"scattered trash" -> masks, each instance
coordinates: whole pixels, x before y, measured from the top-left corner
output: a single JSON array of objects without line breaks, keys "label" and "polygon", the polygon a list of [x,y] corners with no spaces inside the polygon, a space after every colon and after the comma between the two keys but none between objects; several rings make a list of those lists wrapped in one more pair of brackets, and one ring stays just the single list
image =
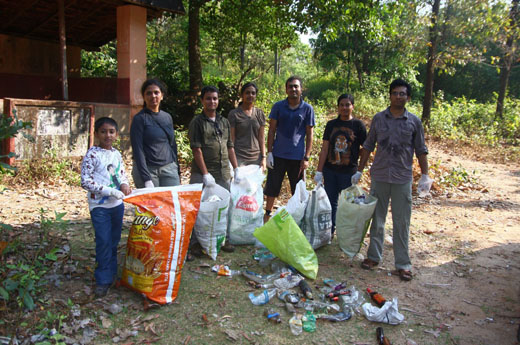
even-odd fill
[{"label": "scattered trash", "polygon": [[390,341],[388,339],[384,334],[383,328],[381,327],[377,327],[376,332],[376,338],[378,342],[378,345],[391,345]]},{"label": "scattered trash", "polygon": [[392,301],[388,301],[380,308],[374,306],[369,303],[362,304],[362,309],[364,314],[369,321],[373,321],[395,325],[402,323],[404,320],[404,316],[398,312],[398,301],[396,297]]},{"label": "scattered trash", "polygon": [[340,312],[336,314],[331,315],[329,314],[316,314],[316,318],[327,320],[333,322],[340,322],[349,320],[352,316],[351,312],[348,310],[346,311]]},{"label": "scattered trash", "polygon": [[291,290],[279,290],[278,293],[278,298],[283,301],[285,302],[294,303],[292,304],[298,303],[300,299],[295,291]]},{"label": "scattered trash", "polygon": [[366,290],[369,295],[370,295],[371,299],[378,307],[382,307],[386,302],[386,299],[379,293],[369,288],[366,289]]},{"label": "scattered trash", "polygon": [[290,328],[292,334],[297,336],[301,334],[303,330],[302,315],[298,314],[294,314],[292,318],[289,320],[289,324]]},{"label": "scattered trash", "polygon": [[302,327],[304,331],[309,332],[315,332],[316,328],[316,318],[312,311],[308,309],[302,318]]},{"label": "scattered trash", "polygon": [[211,272],[215,272],[220,276],[227,276],[232,277],[232,276],[241,274],[241,271],[237,270],[232,270],[226,265],[214,265],[211,270],[213,271]]},{"label": "scattered trash", "polygon": [[365,299],[359,291],[360,290],[357,290],[355,286],[351,286],[350,288],[349,286],[350,295],[342,295],[340,298],[344,310],[347,309],[355,313],[361,313],[360,307],[365,301]]},{"label": "scattered trash", "polygon": [[254,305],[263,305],[269,302],[269,300],[273,299],[276,294],[277,289],[273,288],[274,289],[264,290],[260,295],[256,296],[252,293],[249,294],[249,298]]},{"label": "scattered trash", "polygon": [[113,303],[107,309],[111,314],[115,315],[121,312],[123,309],[120,305]]},{"label": "scattered trash", "polygon": [[269,321],[273,323],[280,323],[282,322],[281,317],[279,312],[277,312],[273,309],[267,309],[264,311],[264,315],[268,320]]},{"label": "scattered trash", "polygon": [[305,280],[301,280],[299,283],[299,286],[303,295],[307,298],[309,299],[313,299],[312,290],[309,285]]},{"label": "scattered trash", "polygon": [[289,274],[281,278],[274,280],[274,286],[280,289],[289,289],[294,287],[301,283],[303,277],[298,274]]}]

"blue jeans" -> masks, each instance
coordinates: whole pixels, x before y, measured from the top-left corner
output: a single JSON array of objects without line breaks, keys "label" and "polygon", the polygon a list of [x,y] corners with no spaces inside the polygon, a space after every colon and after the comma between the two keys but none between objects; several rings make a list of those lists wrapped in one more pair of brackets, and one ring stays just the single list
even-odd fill
[{"label": "blue jeans", "polygon": [[352,174],[338,172],[325,166],[324,166],[322,171],[324,180],[324,187],[330,202],[332,209],[331,215],[332,219],[332,235],[335,231],[336,211],[337,211],[338,201],[339,195],[342,190],[347,188],[351,186],[351,180]]},{"label": "blue jeans", "polygon": [[96,254],[96,267],[94,276],[97,285],[110,285],[117,276],[118,271],[117,254],[118,245],[121,238],[121,234],[124,210],[124,204],[111,208],[107,208],[97,207],[91,210],[91,218],[95,232]]}]

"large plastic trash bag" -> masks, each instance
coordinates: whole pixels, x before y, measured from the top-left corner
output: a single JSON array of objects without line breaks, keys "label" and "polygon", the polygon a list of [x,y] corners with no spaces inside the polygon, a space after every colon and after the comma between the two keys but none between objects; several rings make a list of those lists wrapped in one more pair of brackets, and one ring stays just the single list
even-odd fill
[{"label": "large plastic trash bag", "polygon": [[311,246],[315,249],[328,244],[331,240],[332,216],[331,217],[332,208],[326,192],[320,182],[310,193],[311,194],[305,209],[305,214],[302,221],[301,230],[305,235]]},{"label": "large plastic trash bag", "polygon": [[237,174],[239,179],[238,183],[233,181],[230,187],[231,197],[229,213],[229,219],[230,243],[235,245],[248,244],[255,244],[255,239],[252,234],[256,228],[263,225],[263,194],[262,183],[264,179],[264,175],[261,170],[261,167],[257,165],[247,165],[249,166],[239,167]]},{"label": "large plastic trash bag", "polygon": [[[295,192],[288,201],[285,209],[293,218],[297,225],[301,227],[306,210],[307,205],[309,201],[309,193],[306,188],[306,184],[304,180],[300,180],[296,185]],[[277,214],[281,209],[280,207],[274,214]]]},{"label": "large plastic trash bag", "polygon": [[214,260],[216,260],[217,255],[222,245],[225,240],[228,222],[228,217],[230,194],[226,189],[218,185],[208,188],[204,188],[202,194],[202,199],[196,221],[193,230],[204,252]]},{"label": "large plastic trash bag", "polygon": [[182,186],[139,189],[123,199],[124,201],[136,205],[135,218],[130,229],[127,245],[127,252],[122,274],[122,284],[134,290],[143,294],[148,298],[161,304],[171,303],[177,296],[181,280],[181,274],[189,244],[192,231],[200,204],[202,189],[202,183]]},{"label": "large plastic trash bag", "polygon": [[[297,225],[301,228],[306,208],[309,198],[309,193],[306,188],[306,184],[304,180],[300,180],[296,185],[295,192],[288,201],[286,206],[282,208],[278,208],[274,213],[273,216],[280,212],[284,208],[293,218]],[[257,247],[264,247],[260,241],[256,240],[255,245]]]},{"label": "large plastic trash bag", "polygon": [[340,193],[336,215],[336,231],[340,247],[349,257],[353,258],[359,251],[362,245],[365,236],[371,221],[371,218],[376,206],[377,198],[366,193],[361,187],[355,185],[345,189]]},{"label": "large plastic trash bag", "polygon": [[275,215],[265,224],[255,230],[254,236],[261,242],[277,257],[282,261],[292,266],[302,274],[311,279],[315,279],[318,271],[318,259],[316,254],[292,217],[284,208],[279,213]]}]

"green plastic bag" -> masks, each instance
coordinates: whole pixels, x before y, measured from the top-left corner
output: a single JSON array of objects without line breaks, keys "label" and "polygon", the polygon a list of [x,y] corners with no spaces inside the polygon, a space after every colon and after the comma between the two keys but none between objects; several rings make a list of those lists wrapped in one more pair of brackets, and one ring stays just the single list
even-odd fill
[{"label": "green plastic bag", "polygon": [[284,262],[292,266],[302,274],[311,279],[316,279],[318,270],[318,259],[315,252],[298,226],[290,214],[284,209],[283,209],[275,215],[263,226],[256,229],[253,235],[270,251],[277,257]]}]

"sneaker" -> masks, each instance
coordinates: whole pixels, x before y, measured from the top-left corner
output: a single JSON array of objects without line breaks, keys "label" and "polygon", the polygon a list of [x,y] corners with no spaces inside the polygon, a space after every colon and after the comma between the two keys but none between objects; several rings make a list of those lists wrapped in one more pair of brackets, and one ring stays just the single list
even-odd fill
[{"label": "sneaker", "polygon": [[228,252],[230,253],[235,251],[235,247],[227,241],[226,242],[221,248],[223,251]]},{"label": "sneaker", "polygon": [[97,299],[98,298],[104,297],[107,295],[110,285],[96,285],[95,290],[94,288],[94,293]]}]

